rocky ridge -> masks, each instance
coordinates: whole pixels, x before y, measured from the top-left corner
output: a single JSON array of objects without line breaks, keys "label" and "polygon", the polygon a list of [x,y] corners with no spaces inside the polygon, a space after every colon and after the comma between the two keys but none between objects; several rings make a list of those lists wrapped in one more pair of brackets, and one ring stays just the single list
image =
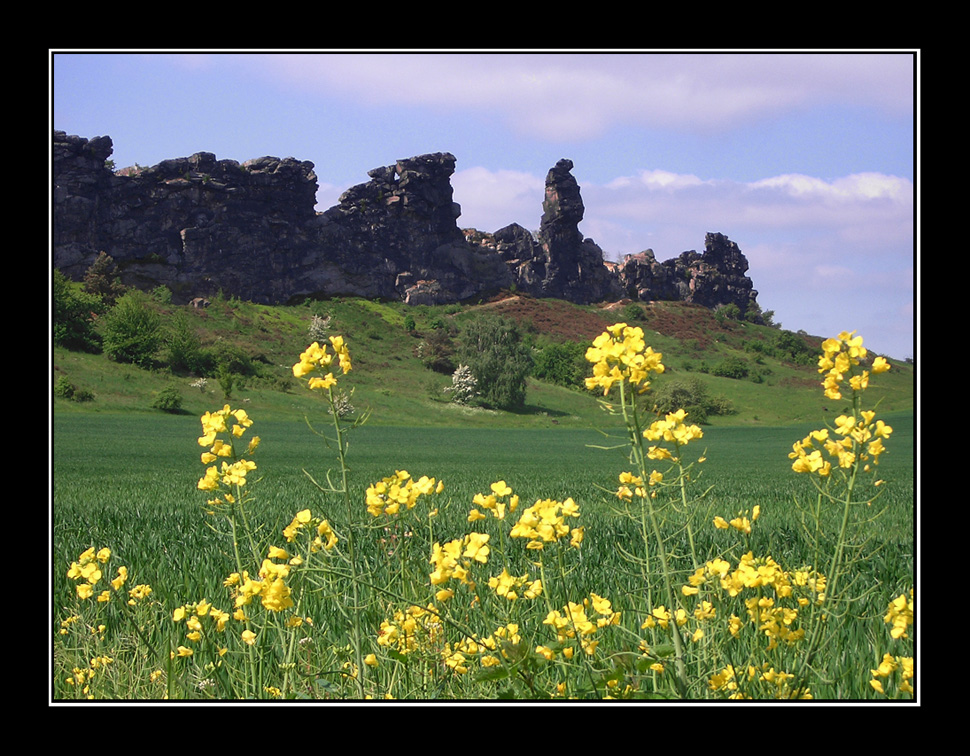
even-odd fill
[{"label": "rocky ridge", "polygon": [[449,152],[417,156],[368,171],[369,181],[347,189],[335,206],[321,213],[315,210],[317,183],[313,162],[264,156],[241,164],[204,152],[150,166],[112,171],[106,164],[114,148],[109,136],[87,139],[55,130],[53,148],[53,265],[78,280],[102,250],[114,259],[124,283],[144,289],[165,285],[178,303],[221,292],[259,303],[275,304],[338,296],[356,296],[404,301],[414,305],[454,303],[512,288],[526,294],[584,303],[619,300],[681,300],[714,308],[732,303],[756,319],[760,316],[745,257],[735,243],[718,233],[707,234],[704,253],[690,251],[660,263],[651,250],[624,257],[619,263],[605,262],[603,250],[578,230],[585,211],[571,160],[562,159],[548,172],[539,231],[535,234],[515,223],[492,233],[459,228],[460,206],[454,202],[451,180],[457,160]]}]

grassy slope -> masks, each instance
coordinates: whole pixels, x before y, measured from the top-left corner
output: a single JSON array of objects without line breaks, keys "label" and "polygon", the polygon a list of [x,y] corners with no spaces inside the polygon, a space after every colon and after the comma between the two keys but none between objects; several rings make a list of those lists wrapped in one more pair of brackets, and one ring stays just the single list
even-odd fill
[{"label": "grassy slope", "polygon": [[[608,325],[623,319],[617,306],[578,306],[566,302],[513,296],[477,305],[410,308],[402,304],[343,299],[286,308],[217,301],[204,311],[185,307],[205,345],[223,342],[237,345],[254,360],[260,375],[237,387],[230,401],[262,419],[281,420],[319,414],[321,401],[292,379],[291,367],[308,342],[307,329],[313,312],[332,316],[331,332],[346,335],[354,362],[354,371],[342,383],[354,388],[353,405],[372,410],[371,424],[425,427],[601,427],[604,416],[592,394],[530,379],[526,410],[515,414],[465,408],[433,398],[451,380],[422,366],[416,349],[435,320],[452,321],[456,326],[485,310],[517,319],[535,341],[570,340],[588,343]],[[663,353],[668,372],[654,383],[695,374],[708,385],[711,393],[728,397],[737,414],[711,418],[711,426],[768,426],[818,421],[821,412],[832,414],[844,409],[837,403],[822,401],[815,369],[756,355],[741,345],[756,340],[773,341],[778,330],[734,322],[718,323],[709,309],[678,303],[645,304],[642,325],[649,345]],[[95,401],[83,403],[54,399],[55,412],[140,412],[157,415],[150,407],[154,394],[174,381],[183,392],[183,413],[196,416],[226,401],[217,381],[211,379],[205,393],[189,386],[192,376],[173,376],[165,370],[150,371],[111,362],[101,355],[87,355],[54,348],[52,383],[64,374],[73,384],[94,392]],[[879,376],[867,399],[882,399],[881,412],[913,412],[914,378],[912,366],[895,362],[892,372]],[[729,356],[738,356],[766,375],[763,383],[722,378],[696,372],[701,363],[712,365]],[[408,313],[416,319],[417,333],[408,334],[404,325]],[[164,317],[179,308],[171,305],[158,305]],[[820,339],[808,337],[814,346]]]}]

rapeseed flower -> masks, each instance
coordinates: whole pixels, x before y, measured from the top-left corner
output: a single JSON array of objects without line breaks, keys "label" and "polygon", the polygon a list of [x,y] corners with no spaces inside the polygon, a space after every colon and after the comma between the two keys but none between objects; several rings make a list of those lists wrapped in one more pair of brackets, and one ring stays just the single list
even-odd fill
[{"label": "rapeseed flower", "polygon": [[631,327],[624,323],[618,323],[611,326],[594,340],[592,345],[585,354],[586,360],[593,364],[593,376],[585,379],[586,388],[590,390],[602,388],[604,397],[608,394],[613,385],[619,382],[628,382],[643,392],[649,388],[649,373],[663,373],[662,355],[653,351],[652,347],[646,347],[642,329],[638,327]]},{"label": "rapeseed flower", "polygon": [[890,634],[893,639],[908,638],[908,628],[914,622],[915,603],[913,590],[911,589],[908,596],[904,593],[891,601],[884,619],[884,623],[893,625]]},{"label": "rapeseed flower", "polygon": [[566,523],[566,518],[579,518],[579,508],[571,497],[562,502],[555,500],[538,500],[533,506],[525,509],[509,534],[511,538],[529,538],[527,549],[541,550],[545,543],[552,543],[566,537],[571,537],[570,544],[578,547],[582,540],[582,530],[570,528]]},{"label": "rapeseed flower", "polygon": [[310,375],[308,379],[308,387],[312,390],[329,390],[338,382],[330,369],[335,356],[344,375],[350,372],[353,365],[343,336],[331,336],[330,341],[334,351],[330,354],[326,344],[321,346],[318,341],[311,344],[300,356],[299,362],[294,365],[292,370],[295,377],[300,378]]},{"label": "rapeseed flower", "polygon": [[[688,424],[684,421],[688,413],[682,408],[674,412],[667,413],[665,417],[653,422],[643,433],[643,437],[649,441],[662,441],[674,444],[675,450],[703,437],[703,430],[695,424]],[[652,446],[648,448],[647,457],[656,460],[668,460],[677,461],[677,455],[665,447],[657,446]],[[658,482],[652,475],[651,485]]]},{"label": "rapeseed flower", "polygon": [[441,493],[444,489],[443,482],[424,476],[415,481],[407,471],[399,470],[393,474],[369,486],[365,493],[366,506],[369,513],[375,517],[385,514],[392,515],[397,514],[403,509],[407,510],[415,507],[421,497]]},{"label": "rapeseed flower", "polygon": [[[827,398],[837,400],[842,398],[843,384],[847,383],[849,389],[855,392],[863,391],[868,385],[869,371],[864,369],[858,369],[868,356],[868,351],[863,345],[862,336],[857,336],[855,331],[849,332],[843,331],[835,338],[826,339],[822,344],[823,352],[818,361],[818,372],[825,374],[822,383],[824,393]],[[882,357],[876,357],[873,361],[871,367],[873,373],[881,373],[890,370],[890,364]]]}]

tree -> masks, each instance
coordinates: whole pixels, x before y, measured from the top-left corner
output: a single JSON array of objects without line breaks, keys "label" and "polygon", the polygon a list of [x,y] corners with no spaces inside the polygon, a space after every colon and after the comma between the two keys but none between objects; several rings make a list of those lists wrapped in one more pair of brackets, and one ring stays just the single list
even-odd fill
[{"label": "tree", "polygon": [[503,409],[520,409],[525,405],[526,381],[532,369],[531,349],[524,341],[522,332],[515,322],[504,318],[488,315],[470,322],[462,332],[459,354],[460,363],[469,367],[475,378],[482,403],[488,406]]},{"label": "tree", "polygon": [[95,317],[104,311],[104,305],[100,297],[89,294],[77,288],[58,270],[54,270],[52,284],[53,324],[53,340],[56,345],[72,350],[96,353],[101,350],[101,340],[94,327]]},{"label": "tree", "polygon": [[162,343],[161,317],[147,305],[142,294],[132,291],[119,298],[114,306],[104,318],[104,352],[109,358],[119,362],[129,363],[148,368]]},{"label": "tree", "polygon": [[114,305],[118,298],[125,293],[126,288],[120,281],[113,258],[102,251],[85,273],[83,282],[84,290],[90,294],[98,296],[109,306]]},{"label": "tree", "polygon": [[200,357],[202,348],[200,340],[187,316],[181,311],[177,311],[173,317],[165,334],[165,343],[168,353],[168,364],[172,371],[178,373],[187,373],[197,370],[201,363]]}]

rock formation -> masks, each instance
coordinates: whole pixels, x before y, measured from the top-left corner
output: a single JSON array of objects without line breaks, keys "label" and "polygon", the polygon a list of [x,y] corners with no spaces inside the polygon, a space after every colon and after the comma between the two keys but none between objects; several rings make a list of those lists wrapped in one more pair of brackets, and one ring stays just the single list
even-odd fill
[{"label": "rock formation", "polygon": [[590,239],[584,239],[578,228],[585,211],[578,184],[570,172],[574,165],[570,160],[562,159],[547,174],[541,224],[536,237],[516,223],[488,235],[473,231],[466,233],[469,240],[497,252],[511,271],[517,290],[539,297],[553,297],[581,303],[588,303],[619,299],[623,294],[616,278],[605,265],[603,251]]},{"label": "rock formation", "polygon": [[736,244],[719,234],[708,234],[705,253],[685,252],[674,260],[658,263],[650,250],[625,257],[621,263],[605,263],[603,251],[577,229],[585,211],[571,161],[562,159],[548,172],[539,232],[535,235],[515,223],[492,233],[459,228],[460,206],[454,202],[451,181],[457,159],[447,152],[422,155],[368,171],[369,181],[348,189],[335,206],[319,214],[315,209],[316,179],[312,162],[264,156],[241,164],[203,152],[147,168],[135,167],[114,172],[105,164],[114,149],[110,137],[82,138],[55,131],[53,153],[53,266],[79,280],[101,250],[113,257],[124,283],[144,289],[165,285],[178,303],[218,293],[269,304],[343,295],[401,300],[413,304],[453,303],[510,288],[532,295],[588,303],[624,298],[687,300],[712,307],[735,302],[743,315],[757,297],[746,274],[747,262]]},{"label": "rock formation", "polygon": [[736,244],[720,233],[707,233],[705,241],[705,250],[703,254],[692,251],[684,252],[676,258],[658,263],[652,249],[625,257],[614,269],[625,296],[635,300],[678,300],[715,308],[728,304],[736,304],[743,317],[753,310],[756,321],[760,319],[760,308],[756,302],[757,293],[747,275],[748,262]]}]

